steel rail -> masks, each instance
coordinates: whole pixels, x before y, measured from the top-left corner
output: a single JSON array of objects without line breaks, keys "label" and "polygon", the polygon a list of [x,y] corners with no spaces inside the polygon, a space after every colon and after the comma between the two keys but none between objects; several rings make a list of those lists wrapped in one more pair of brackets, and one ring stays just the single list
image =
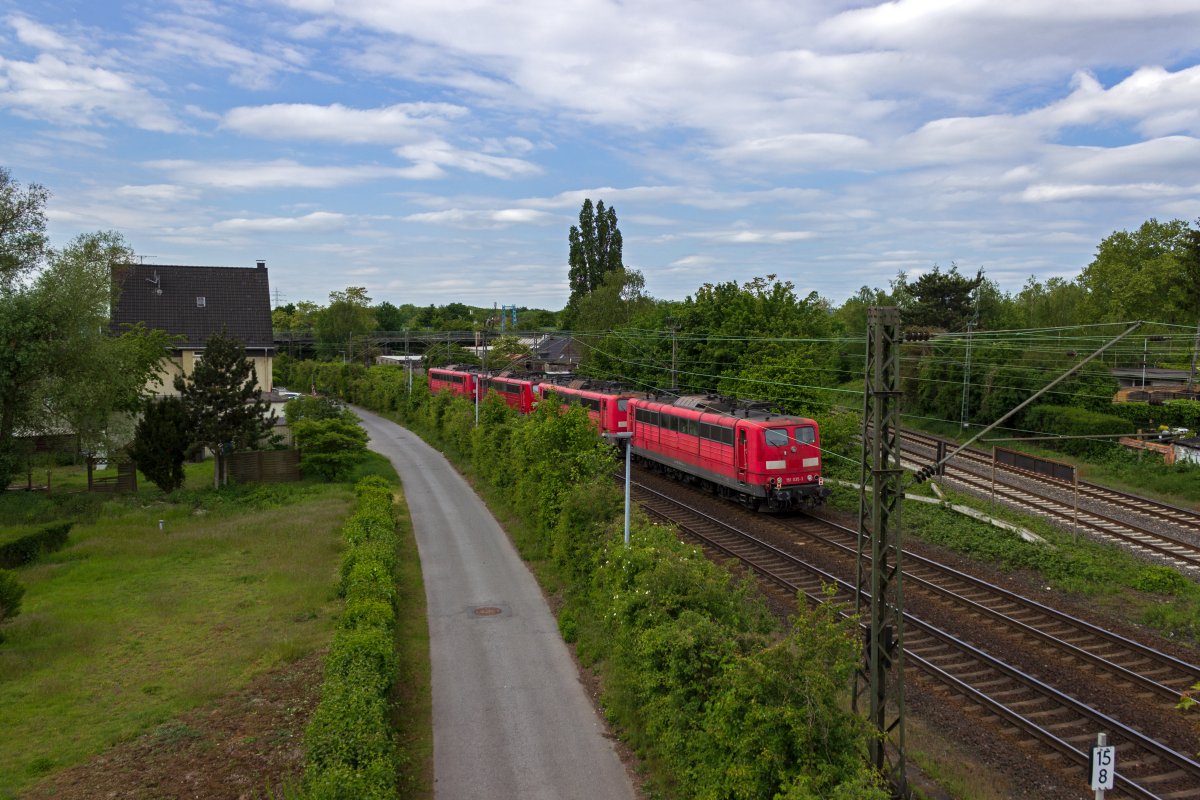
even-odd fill
[{"label": "steel rail", "polygon": [[[1148,529],[1092,511],[1079,509],[1077,521],[1093,532],[1151,552],[1158,557],[1173,561],[1183,568],[1200,571],[1200,547]],[[994,488],[996,495],[1004,501],[1020,506],[1031,506],[1037,512],[1070,523],[1076,519],[1075,511],[1071,506],[1055,498],[1039,494],[1028,489],[998,483]],[[984,477],[958,466],[947,466],[944,478],[964,484],[984,494],[994,490]]]},{"label": "steel rail", "polygon": [[[1098,502],[1116,506],[1200,533],[1200,512],[1086,481],[1078,481],[1079,491]],[[951,446],[952,442],[931,434],[905,429],[901,436],[901,441],[935,449],[938,443]],[[998,468],[1006,473],[1065,491],[1065,485],[1047,479],[1043,476],[1003,464],[996,464]],[[958,456],[990,467],[993,462],[988,453],[974,448],[968,448],[960,452]]]},{"label": "steel rail", "polygon": [[[1118,733],[1128,745],[1137,747],[1157,758],[1200,779],[1200,764],[1110,717],[1091,708],[1049,685],[912,615],[905,613],[906,625],[971,656],[975,660],[1078,715]],[[846,598],[853,596],[853,590],[846,581],[807,563],[747,532],[698,510],[689,508],[643,484],[636,484],[640,491],[700,519],[720,531],[724,531],[781,561],[788,567],[810,574],[823,584],[836,586]],[[1028,734],[1050,745],[1074,761],[1085,764],[1088,758],[1087,754],[983,692],[973,688],[970,693],[973,698],[986,698],[985,704],[1020,726]],[[691,525],[682,524],[693,536],[744,563],[769,580],[793,593],[801,590],[810,601],[821,602],[825,600],[821,593],[782,575],[734,548],[723,544]],[[1158,797],[1132,779],[1117,776],[1122,789],[1139,798]],[[920,643],[906,642],[906,656],[911,653],[917,666],[926,669],[926,660],[911,649]],[[929,663],[929,672],[941,681],[946,671]],[[652,513],[681,525],[679,520],[669,513],[650,509]],[[951,684],[958,690],[964,682],[956,678]]]}]

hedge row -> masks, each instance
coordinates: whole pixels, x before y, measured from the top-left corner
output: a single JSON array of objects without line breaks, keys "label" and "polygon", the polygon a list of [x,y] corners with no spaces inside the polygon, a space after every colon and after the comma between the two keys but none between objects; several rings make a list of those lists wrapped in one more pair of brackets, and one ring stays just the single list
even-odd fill
[{"label": "hedge row", "polygon": [[[1131,433],[1129,421],[1119,416],[1091,411],[1072,406],[1035,405],[1026,412],[1025,425],[1031,429],[1071,437],[1088,437]],[[1056,443],[1057,449],[1076,456],[1101,455],[1117,445],[1115,435],[1107,438],[1083,438],[1065,439]]]},{"label": "hedge row", "polygon": [[1112,413],[1130,421],[1135,426],[1147,430],[1163,425],[1171,428],[1184,427],[1194,432],[1200,432],[1200,401],[1186,400],[1166,401],[1160,405],[1152,405],[1143,402],[1121,403],[1113,404]]},{"label": "hedge row", "polygon": [[72,525],[71,521],[47,526],[38,531],[26,535],[0,546],[0,568],[13,568],[34,562],[44,554],[55,551],[66,545]]},{"label": "hedge row", "polygon": [[369,800],[396,797],[399,756],[389,712],[389,695],[397,670],[394,642],[396,619],[395,567],[397,542],[391,488],[382,478],[370,477],[358,482],[356,511],[343,530],[348,547],[342,562],[340,592],[347,602],[326,661],[321,700],[306,731],[307,762],[303,783],[304,797],[310,800]]},{"label": "hedge row", "polygon": [[564,596],[558,620],[564,639],[576,643],[579,658],[604,674],[604,708],[625,739],[658,770],[657,786],[676,798],[733,798],[774,797],[783,800],[864,800],[887,797],[878,777],[864,762],[867,733],[861,720],[844,710],[845,693],[858,660],[857,636],[829,605],[800,613],[789,633],[781,631],[752,591],[677,537],[674,530],[636,516],[631,547],[623,546],[621,493],[609,477],[617,466],[613,449],[599,439],[581,408],[562,415],[548,404],[529,417],[518,416],[495,396],[480,405],[478,427],[472,403],[443,394],[431,398],[418,382],[410,399],[395,367],[378,367],[347,378],[345,399],[385,412],[394,411],[453,458],[469,463],[477,480],[525,524],[513,533],[523,556],[551,568]]}]

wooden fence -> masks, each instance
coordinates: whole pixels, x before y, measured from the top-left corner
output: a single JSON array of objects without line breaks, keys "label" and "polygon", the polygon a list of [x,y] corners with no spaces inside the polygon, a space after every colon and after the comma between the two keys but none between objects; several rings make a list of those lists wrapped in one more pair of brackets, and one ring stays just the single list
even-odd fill
[{"label": "wooden fence", "polygon": [[234,453],[226,455],[229,477],[239,483],[251,482],[268,483],[300,480],[300,468],[301,452],[296,449],[283,450],[253,451]]},{"label": "wooden fence", "polygon": [[97,477],[93,475],[95,464],[94,460],[89,460],[87,465],[88,485],[88,491],[93,492],[113,493],[118,492],[137,492],[137,471],[133,462],[125,462],[117,464],[118,475]]}]

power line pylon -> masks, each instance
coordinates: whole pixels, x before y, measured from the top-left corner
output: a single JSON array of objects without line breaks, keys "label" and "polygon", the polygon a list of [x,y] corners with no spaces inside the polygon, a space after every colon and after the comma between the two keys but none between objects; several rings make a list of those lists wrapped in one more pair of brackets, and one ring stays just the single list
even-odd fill
[{"label": "power line pylon", "polygon": [[860,515],[856,577],[856,611],[866,625],[862,666],[855,674],[853,704],[856,712],[866,694],[868,719],[875,731],[868,748],[871,764],[891,783],[898,797],[908,797],[906,777],[902,577],[900,511],[903,471],[900,460],[900,315],[896,307],[870,307],[868,313],[860,491]]}]

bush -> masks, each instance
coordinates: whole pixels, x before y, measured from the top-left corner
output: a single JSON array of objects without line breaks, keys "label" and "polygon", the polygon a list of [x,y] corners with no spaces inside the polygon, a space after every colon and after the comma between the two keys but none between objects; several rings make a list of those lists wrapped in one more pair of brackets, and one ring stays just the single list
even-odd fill
[{"label": "bush", "polygon": [[34,562],[44,554],[60,549],[68,542],[68,535],[72,525],[71,521],[48,526],[34,533],[23,536],[0,547],[0,568],[14,568]]},{"label": "bush", "polygon": [[19,614],[21,602],[25,589],[17,579],[14,573],[8,570],[0,570],[0,623]]},{"label": "bush", "polygon": [[[1025,426],[1030,429],[1063,436],[1082,437],[1132,433],[1130,421],[1116,415],[1099,413],[1071,406],[1035,405],[1025,415]],[[1115,438],[1091,439],[1086,438],[1064,439],[1059,442],[1053,442],[1061,451],[1078,456],[1092,456],[1101,455],[1115,447]]]},{"label": "bush", "polygon": [[326,419],[343,418],[347,413],[345,406],[336,399],[322,396],[302,396],[288,401],[284,408],[285,419],[290,426],[302,419]]},{"label": "bush", "polygon": [[368,435],[355,418],[340,417],[317,419],[309,418],[300,419],[292,425],[295,443],[301,450],[301,470],[329,480],[337,480],[349,474],[366,456]]}]

